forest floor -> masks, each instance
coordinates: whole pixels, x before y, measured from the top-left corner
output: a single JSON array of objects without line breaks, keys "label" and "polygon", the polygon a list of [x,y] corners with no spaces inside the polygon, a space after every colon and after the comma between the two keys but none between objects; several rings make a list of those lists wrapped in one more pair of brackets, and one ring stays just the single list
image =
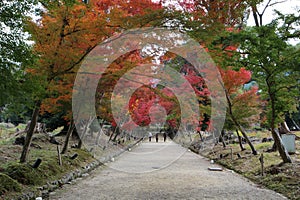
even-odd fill
[{"label": "forest floor", "polygon": [[[20,129],[24,129],[25,125],[21,125],[13,128],[4,128],[0,126],[0,199],[11,199],[27,191],[33,190],[40,186],[45,184],[50,181],[58,179],[71,171],[87,165],[95,160],[90,153],[85,150],[70,148],[68,152],[62,156],[63,166],[58,165],[57,149],[57,145],[49,143],[49,138],[44,134],[35,134],[32,142],[32,146],[29,155],[28,161],[25,165],[18,162],[23,146],[14,144],[16,138],[15,134],[16,128]],[[261,142],[262,138],[269,138],[272,136],[267,132],[255,132],[248,134],[252,139],[259,155],[252,155],[249,146],[244,143],[245,151],[241,151],[238,143],[227,140],[227,147],[224,149],[220,143],[215,146],[199,152],[202,155],[217,163],[222,165],[248,178],[256,183],[282,194],[290,199],[300,199],[300,141],[296,139],[296,153],[291,155],[294,162],[291,164],[281,164],[281,159],[278,152],[266,152],[272,146],[273,142]],[[261,167],[259,159],[262,152],[264,156],[264,176],[261,175]],[[38,157],[43,161],[38,169],[33,169],[31,167]],[[57,141],[62,144],[65,137],[56,137]],[[70,146],[77,143],[76,137],[70,141]],[[78,154],[78,158],[73,161],[70,157],[75,154]],[[300,138],[300,132],[294,133]],[[195,135],[195,140],[200,139]],[[194,151],[199,151],[189,147]],[[60,131],[56,130],[53,134]],[[238,158],[237,154],[241,155]]]}]

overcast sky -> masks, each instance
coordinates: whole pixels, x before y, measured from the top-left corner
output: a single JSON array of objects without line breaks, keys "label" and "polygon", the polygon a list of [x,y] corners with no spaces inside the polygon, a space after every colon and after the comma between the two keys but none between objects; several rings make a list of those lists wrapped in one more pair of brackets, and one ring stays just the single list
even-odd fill
[{"label": "overcast sky", "polygon": [[[271,22],[276,16],[274,10],[277,10],[284,14],[288,14],[295,13],[300,9],[300,0],[287,0],[282,3],[279,3],[267,8],[263,16],[263,24],[267,24]],[[250,13],[249,19],[247,25],[252,26],[256,25],[255,24],[254,19],[252,15],[252,13]],[[262,12],[266,4],[269,0],[265,0],[264,2],[258,9],[260,13]],[[298,40],[292,40],[288,41],[292,44],[295,45],[300,42],[299,38]],[[281,2],[284,0],[272,0],[272,2]]]},{"label": "overcast sky", "polygon": [[[270,22],[275,17],[275,13],[274,11],[275,9],[283,13],[284,14],[296,13],[297,8],[300,9],[300,0],[287,0],[282,3],[279,3],[267,8],[264,14],[263,19],[263,24],[266,24]],[[266,4],[269,0],[265,0],[264,2],[258,9],[260,13],[262,12]],[[248,25],[254,25],[254,20],[251,12],[248,22]],[[284,0],[273,0],[270,2],[281,2]]]}]

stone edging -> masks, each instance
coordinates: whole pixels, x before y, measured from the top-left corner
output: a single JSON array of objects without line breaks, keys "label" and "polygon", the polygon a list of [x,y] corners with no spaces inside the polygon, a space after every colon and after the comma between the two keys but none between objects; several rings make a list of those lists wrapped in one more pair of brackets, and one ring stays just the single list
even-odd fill
[{"label": "stone edging", "polygon": [[49,197],[49,193],[50,193],[58,189],[63,185],[68,184],[72,181],[78,178],[87,176],[88,174],[86,173],[90,172],[98,167],[103,165],[108,162],[109,162],[113,159],[112,158],[120,156],[123,153],[133,147],[137,144],[143,140],[143,138],[129,145],[125,148],[118,152],[114,154],[103,157],[100,161],[97,160],[93,162],[88,164],[80,169],[77,169],[63,176],[61,179],[49,182],[43,186],[37,187],[35,191],[28,192],[23,194],[16,198],[18,200],[29,200],[34,199],[37,197],[42,197],[42,199],[46,199]]}]

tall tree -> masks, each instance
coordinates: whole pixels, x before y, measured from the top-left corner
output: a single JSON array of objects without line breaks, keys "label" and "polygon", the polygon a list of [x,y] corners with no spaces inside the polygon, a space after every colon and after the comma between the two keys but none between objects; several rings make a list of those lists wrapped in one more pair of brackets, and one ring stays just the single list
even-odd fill
[{"label": "tall tree", "polygon": [[294,25],[299,23],[299,17],[294,17],[292,21],[283,20],[283,25],[279,26],[280,19],[278,19],[267,25],[248,28],[239,34],[240,52],[243,55],[240,60],[243,65],[253,72],[253,77],[258,83],[261,89],[263,98],[268,101],[267,111],[269,124],[275,144],[282,158],[283,162],[292,162],[291,158],[282,143],[282,141],[277,129],[278,125],[279,124],[284,121],[284,115],[296,109],[298,102],[299,86],[299,49],[292,46],[287,43],[288,38],[295,34],[295,32],[292,33]]},{"label": "tall tree", "polygon": [[27,37],[25,32],[26,26],[24,22],[27,18],[29,14],[32,10],[31,9],[35,2],[34,0],[23,0],[21,1],[1,1],[0,4],[0,72],[1,70],[0,77],[0,107],[4,106],[20,99],[19,97],[25,98],[24,94],[26,87],[23,87],[25,80],[27,84],[28,78],[25,71],[25,66],[31,64],[33,58],[31,55],[31,49],[30,45],[26,41]]},{"label": "tall tree", "polygon": [[244,127],[249,127],[251,123],[255,122],[258,118],[260,113],[259,110],[259,106],[260,102],[257,93],[257,87],[254,87],[247,91],[242,90],[243,85],[251,80],[251,72],[241,68],[238,72],[231,69],[225,69],[227,70],[220,69],[222,77],[224,84],[224,88],[227,101],[228,109],[227,113],[230,119],[230,123],[234,125],[236,129],[240,131],[245,139],[249,145],[254,155],[257,155],[257,151],[248,137]]},{"label": "tall tree", "polygon": [[[40,2],[44,7],[41,20],[37,23],[33,22],[29,23],[29,29],[35,43],[34,48],[38,58],[37,69],[32,69],[31,73],[41,77],[45,77],[45,96],[41,96],[37,99],[30,126],[34,127],[36,123],[41,105],[45,104],[44,100],[51,97],[49,91],[56,85],[63,81],[68,80],[67,85],[74,80],[76,72],[80,64],[88,53],[96,46],[105,39],[108,38],[117,32],[121,32],[127,28],[140,27],[147,25],[151,22],[157,20],[158,13],[150,12],[149,8],[160,9],[159,4],[155,4],[148,0],[141,1],[130,4],[126,2],[114,1],[101,1],[93,0],[87,5],[78,0],[65,0],[61,1],[41,0]],[[33,133],[33,129],[29,129],[20,159],[21,162],[25,162],[27,157],[30,144]],[[147,14],[149,18],[145,17]]]}]

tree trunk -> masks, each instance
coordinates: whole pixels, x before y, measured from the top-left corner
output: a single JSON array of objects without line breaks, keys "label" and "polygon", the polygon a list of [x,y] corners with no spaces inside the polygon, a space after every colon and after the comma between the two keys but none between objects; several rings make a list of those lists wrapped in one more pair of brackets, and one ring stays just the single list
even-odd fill
[{"label": "tree trunk", "polygon": [[236,132],[238,137],[239,143],[241,150],[242,151],[246,150],[243,145],[242,142],[241,135],[240,137],[239,133],[237,129]]},{"label": "tree trunk", "polygon": [[81,135],[79,133],[79,141],[77,147],[78,149],[82,149],[81,148],[83,144],[84,136],[85,138],[88,131],[88,129],[95,118],[96,117],[89,117],[88,121],[87,121],[85,126],[84,127],[83,131]]},{"label": "tree trunk", "polygon": [[224,140],[225,130],[222,130],[219,138],[219,142],[221,140],[223,147],[224,148],[226,148],[226,144]]},{"label": "tree trunk", "polygon": [[292,122],[297,131],[300,131],[300,127],[298,125],[294,120],[294,119],[291,118],[291,122]]},{"label": "tree trunk", "polygon": [[118,127],[113,127],[109,138],[108,142],[111,141],[113,136],[116,131],[116,128]]},{"label": "tree trunk", "polygon": [[290,156],[287,151],[282,142],[282,140],[279,133],[276,129],[273,129],[272,132],[272,136],[274,140],[274,144],[277,150],[278,150],[281,157],[284,163],[292,163],[292,160]]},{"label": "tree trunk", "polygon": [[226,89],[225,92],[225,93],[228,105],[229,113],[229,115],[233,122],[236,128],[241,132],[243,136],[246,140],[246,141],[249,145],[251,149],[253,155],[257,155],[257,152],[255,148],[250,140],[247,135],[245,131],[238,121],[237,120],[233,114],[232,109],[232,105],[230,97],[229,98],[228,93]]},{"label": "tree trunk", "polygon": [[286,122],[285,121],[281,123],[280,122],[280,126],[279,130],[280,134],[286,134],[290,133],[290,131],[289,127],[288,127]]},{"label": "tree trunk", "polygon": [[39,101],[37,102],[36,102],[31,119],[30,125],[26,135],[25,142],[22,151],[20,159],[20,163],[23,163],[27,161],[27,157],[28,155],[31,142],[34,132],[38,118],[40,107],[41,102]]},{"label": "tree trunk", "polygon": [[234,122],[239,131],[241,132],[246,141],[249,145],[251,149],[253,155],[257,155],[258,154],[254,146],[248,137],[245,131],[241,125],[236,121]]},{"label": "tree trunk", "polygon": [[116,133],[113,139],[111,140],[114,142],[116,142],[116,139],[119,134],[120,136],[120,130],[118,125],[116,128]]},{"label": "tree trunk", "polygon": [[72,134],[75,127],[75,125],[73,119],[71,121],[66,135],[64,144],[61,154],[65,154],[67,152],[69,143],[69,140]]},{"label": "tree trunk", "polygon": [[202,136],[201,131],[197,131],[199,135],[202,142],[204,141]]},{"label": "tree trunk", "polygon": [[82,148],[82,144],[83,144],[81,137],[79,137],[79,142],[78,140],[77,148],[80,149]]},{"label": "tree trunk", "polygon": [[267,80],[268,92],[270,98],[271,108],[271,122],[270,127],[271,125],[271,130],[272,136],[274,140],[274,145],[279,152],[280,155],[284,163],[292,163],[292,160],[290,156],[285,148],[283,144],[280,136],[278,131],[276,130],[275,123],[276,116],[275,101],[275,95],[271,90],[271,82],[270,84]]}]

